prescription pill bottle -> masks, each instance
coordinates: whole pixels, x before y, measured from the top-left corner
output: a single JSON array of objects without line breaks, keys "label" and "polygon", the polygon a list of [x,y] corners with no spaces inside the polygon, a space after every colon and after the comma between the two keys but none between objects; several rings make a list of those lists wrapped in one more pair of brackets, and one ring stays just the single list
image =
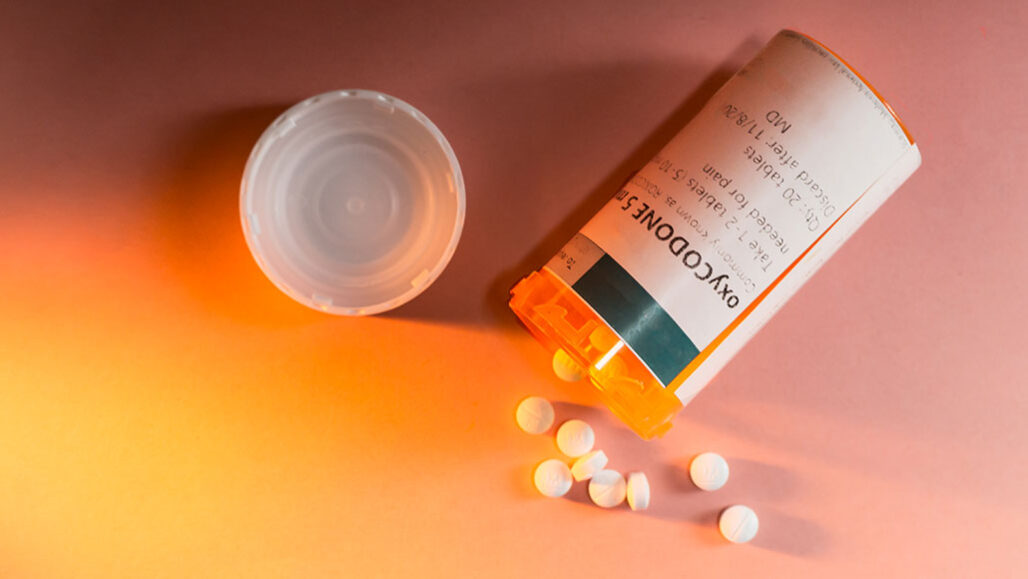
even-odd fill
[{"label": "prescription pill bottle", "polygon": [[802,33],[786,30],[779,32],[753,60],[731,78],[694,117],[650,162],[640,169],[544,267],[521,280],[511,290],[510,307],[534,335],[552,350],[562,349],[586,371],[606,405],[641,437],[648,439],[665,434],[673,416],[701,390],[778,309],[921,164],[918,148],[891,108],[863,77],[825,46]]}]

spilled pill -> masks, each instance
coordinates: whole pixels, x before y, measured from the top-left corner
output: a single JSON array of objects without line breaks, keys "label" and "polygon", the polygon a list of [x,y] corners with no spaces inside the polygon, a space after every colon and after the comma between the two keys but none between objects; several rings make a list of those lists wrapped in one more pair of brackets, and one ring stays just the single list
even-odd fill
[{"label": "spilled pill", "polygon": [[546,399],[536,396],[531,396],[523,400],[518,406],[516,412],[516,419],[519,427],[524,431],[531,434],[540,434],[549,430],[553,423],[555,414],[553,407]]},{"label": "spilled pill", "polygon": [[589,495],[593,502],[597,505],[604,508],[611,508],[619,505],[625,500],[626,494],[626,483],[624,478],[619,472],[611,470],[601,470],[593,475],[590,481],[588,489]]},{"label": "spilled pill", "polygon": [[726,539],[734,543],[744,543],[753,539],[759,529],[759,520],[752,509],[743,505],[733,505],[724,510],[719,517],[719,530]]},{"label": "spilled pill", "polygon": [[712,491],[722,488],[729,478],[729,466],[723,457],[716,453],[706,452],[695,457],[690,464],[690,476],[694,484],[699,488],[706,491]]},{"label": "spilled pill", "polygon": [[573,419],[563,423],[558,429],[556,436],[556,443],[561,452],[570,457],[575,458],[583,455],[592,450],[595,440],[594,430],[584,421],[577,419]]},{"label": "spilled pill", "polygon": [[588,453],[577,459],[571,467],[571,473],[576,481],[580,481],[588,479],[601,470],[607,465],[608,459],[603,450],[597,450]]},{"label": "spilled pill", "polygon": [[545,496],[554,498],[562,496],[568,492],[572,485],[572,476],[569,468],[565,463],[557,459],[548,459],[537,466],[534,473],[534,483],[538,491]]},{"label": "spilled pill", "polygon": [[644,510],[649,507],[650,497],[650,489],[647,477],[643,472],[633,472],[628,475],[626,486],[626,495],[628,504],[632,510]]}]

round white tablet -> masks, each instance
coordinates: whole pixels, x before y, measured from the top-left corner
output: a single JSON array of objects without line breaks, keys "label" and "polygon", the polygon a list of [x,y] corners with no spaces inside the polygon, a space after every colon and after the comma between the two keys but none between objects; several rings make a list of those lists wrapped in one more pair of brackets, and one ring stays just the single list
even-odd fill
[{"label": "round white tablet", "polygon": [[594,447],[595,437],[593,429],[584,421],[578,419],[575,419],[564,422],[559,428],[556,435],[556,443],[561,452],[570,457],[575,458],[583,455],[589,452]]},{"label": "round white tablet", "polygon": [[722,512],[719,518],[719,530],[726,539],[734,543],[744,543],[750,541],[757,533],[759,526],[759,520],[752,509],[743,505],[735,505],[729,507]]},{"label": "round white tablet", "polygon": [[532,434],[540,434],[549,430],[553,423],[555,414],[553,407],[546,399],[536,396],[532,396],[525,399],[518,405],[516,413],[516,419],[520,428],[526,432]]},{"label": "round white tablet", "polygon": [[602,450],[597,450],[588,453],[577,459],[571,467],[571,471],[573,476],[576,481],[580,481],[588,479],[601,470],[608,464],[608,458]]},{"label": "round white tablet", "polygon": [[650,497],[650,487],[646,475],[641,472],[633,472],[628,475],[626,486],[627,502],[632,510],[644,510],[649,507]]},{"label": "round white tablet", "polygon": [[586,376],[587,371],[562,349],[558,349],[554,354],[552,361],[552,366],[554,371],[559,378],[568,382],[573,382],[582,380]]},{"label": "round white tablet", "polygon": [[729,466],[723,457],[716,453],[706,452],[695,457],[690,464],[690,476],[695,485],[699,488],[706,491],[712,491],[722,488],[729,478]]},{"label": "round white tablet", "polygon": [[626,494],[626,483],[624,478],[619,472],[611,470],[601,470],[593,475],[590,481],[588,489],[590,497],[595,504],[604,508],[611,508],[619,505],[625,500]]},{"label": "round white tablet", "polygon": [[572,476],[569,468],[565,463],[557,459],[548,459],[537,466],[534,473],[534,484],[540,493],[548,497],[560,497],[566,494],[570,489],[572,485]]}]

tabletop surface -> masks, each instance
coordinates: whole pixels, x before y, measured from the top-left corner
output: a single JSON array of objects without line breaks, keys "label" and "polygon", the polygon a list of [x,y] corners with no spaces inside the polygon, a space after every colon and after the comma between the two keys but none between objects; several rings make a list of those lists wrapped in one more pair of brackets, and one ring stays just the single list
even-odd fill
[{"label": "tabletop surface", "polygon": [[[1028,342],[1028,267],[1025,37],[1024,2],[745,2],[258,2],[12,2],[0,9],[0,577],[867,577],[1025,576],[1028,527],[1028,357],[1016,349]],[[884,93],[919,143],[924,165],[746,347],[657,442],[640,441],[599,406],[588,385],[559,383],[545,353],[504,306],[508,287],[541,264],[777,30],[788,27],[811,34],[843,56]],[[265,126],[294,101],[340,87],[374,89],[398,96],[424,111],[445,133],[461,161],[468,192],[464,236],[448,269],[424,295],[390,314],[366,318],[334,317],[298,306],[268,283],[246,250],[237,213],[239,179],[249,150]],[[545,499],[530,486],[533,465],[559,455],[550,437],[525,435],[514,425],[515,404],[530,393],[556,401],[558,418],[585,417],[617,469],[648,472],[654,494],[650,511],[604,510],[590,505],[580,484],[565,499]],[[708,449],[724,454],[733,470],[726,488],[709,494],[694,489],[686,476],[689,458]],[[760,515],[761,530],[752,543],[736,547],[719,538],[714,521],[721,508],[746,503]]]}]

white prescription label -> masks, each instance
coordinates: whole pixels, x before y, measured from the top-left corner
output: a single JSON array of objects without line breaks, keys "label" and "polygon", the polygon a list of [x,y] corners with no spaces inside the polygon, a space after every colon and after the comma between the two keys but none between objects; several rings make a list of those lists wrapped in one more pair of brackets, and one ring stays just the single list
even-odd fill
[{"label": "white prescription label", "polygon": [[[724,331],[894,165],[913,145],[889,109],[855,73],[822,46],[795,32],[782,31],[750,63],[723,86],[687,126],[619,191],[548,265],[603,316],[636,316],[611,324],[665,385]],[[639,322],[661,330],[663,336],[632,340],[626,327]],[[589,272],[600,266],[607,268],[603,281],[616,291],[592,291]],[[628,297],[635,306],[603,303],[609,293],[639,293],[643,298]],[[644,305],[648,298],[659,308]]]}]

